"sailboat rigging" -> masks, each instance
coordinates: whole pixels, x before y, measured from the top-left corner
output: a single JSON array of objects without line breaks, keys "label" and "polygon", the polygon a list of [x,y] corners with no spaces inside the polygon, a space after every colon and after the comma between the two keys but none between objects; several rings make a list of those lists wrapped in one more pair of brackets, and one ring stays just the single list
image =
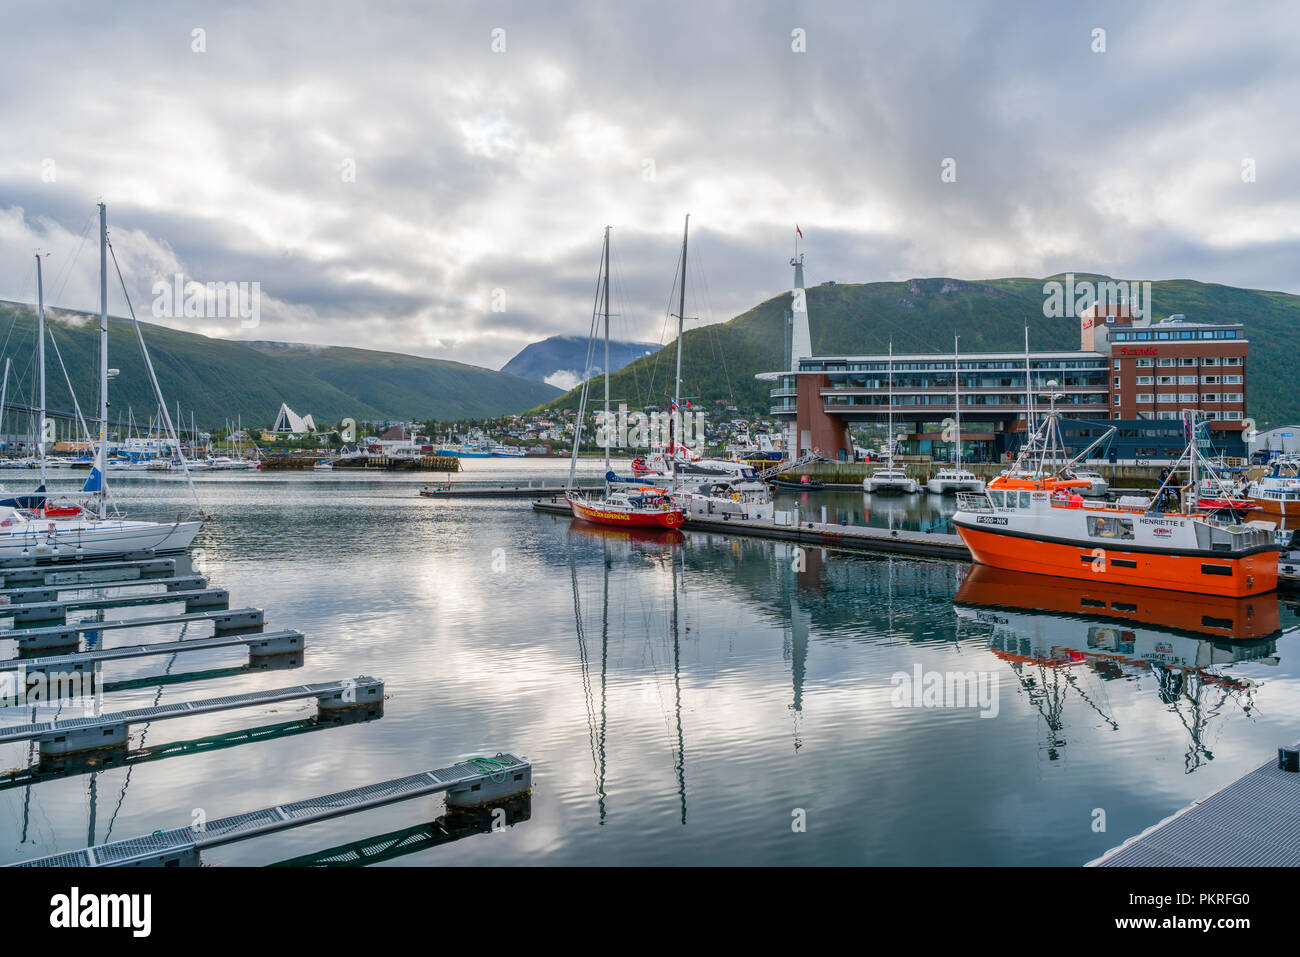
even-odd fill
[{"label": "sailboat rigging", "polygon": [[[575,518],[597,524],[628,527],[677,528],[684,522],[684,511],[663,490],[652,487],[615,487],[609,480],[613,473],[609,468],[610,422],[609,362],[607,357],[604,370],[605,387],[603,439],[607,481],[605,492],[601,497],[584,496],[574,491],[573,483],[590,380],[585,376],[578,410],[566,497]],[[610,227],[606,226],[602,258],[604,332],[608,357],[609,318],[609,257]],[[686,247],[683,239],[683,257]]]},{"label": "sailboat rigging", "polygon": [[[100,244],[99,400],[98,437],[94,462],[82,491],[96,496],[91,503],[47,512],[44,491],[44,464],[47,435],[47,418],[44,367],[44,311],[43,288],[38,288],[38,310],[40,377],[38,453],[42,470],[39,507],[0,503],[0,559],[38,554],[56,555],[65,552],[87,557],[117,555],[135,551],[176,552],[188,548],[201,527],[201,521],[156,522],[109,517],[107,471],[109,399],[107,273],[109,247],[105,204],[99,203]],[[146,349],[145,363],[157,388]],[[41,270],[38,257],[38,287]]]}]

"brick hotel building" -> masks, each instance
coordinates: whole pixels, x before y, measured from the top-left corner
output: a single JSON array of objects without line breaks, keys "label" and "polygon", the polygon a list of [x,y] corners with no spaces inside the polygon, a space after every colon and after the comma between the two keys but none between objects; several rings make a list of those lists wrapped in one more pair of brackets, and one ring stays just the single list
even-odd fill
[{"label": "brick hotel building", "polygon": [[[1035,412],[1045,407],[1046,382],[1055,380],[1063,437],[1068,446],[1078,452],[1114,425],[1118,433],[1090,457],[1117,460],[1177,458],[1186,444],[1179,415],[1183,409],[1201,409],[1209,420],[1209,453],[1245,457],[1246,367],[1249,345],[1240,322],[1193,322],[1178,314],[1159,321],[1133,317],[1127,304],[1092,306],[1080,318],[1081,340],[1079,351],[975,353],[959,355],[963,459],[1001,460],[1023,443],[1026,429],[1026,365],[1033,387]],[[786,447],[801,453],[814,449],[833,459],[852,460],[851,424],[886,423],[889,412],[889,355],[812,356],[804,296],[796,294],[791,322],[791,365],[788,371],[758,374],[772,384],[770,414],[785,425]],[[893,412],[896,434],[902,434],[902,452],[951,459],[952,445],[941,440],[942,422],[955,416],[953,354],[894,354],[893,359]],[[802,290],[802,257],[795,261],[795,289]]]}]

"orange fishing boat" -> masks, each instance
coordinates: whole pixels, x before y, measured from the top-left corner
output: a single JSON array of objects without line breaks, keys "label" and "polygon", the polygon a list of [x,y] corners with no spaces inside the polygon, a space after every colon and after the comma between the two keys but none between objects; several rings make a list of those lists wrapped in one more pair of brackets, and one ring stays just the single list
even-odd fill
[{"label": "orange fishing boat", "polygon": [[[959,506],[951,520],[977,563],[997,568],[1070,578],[1231,597],[1262,594],[1276,589],[1279,550],[1270,528],[1257,524],[1223,523],[1214,510],[1161,510],[1166,485],[1151,499],[1122,499],[1117,503],[1086,501],[1068,474],[1068,464],[1051,477],[1040,468],[1035,474],[998,476],[984,493],[959,493]],[[1199,465],[1204,464],[1196,442],[1195,416],[1188,420],[1189,441],[1182,458],[1187,459],[1191,490],[1199,488]],[[1060,435],[1054,408],[1044,422],[1045,436]]]}]

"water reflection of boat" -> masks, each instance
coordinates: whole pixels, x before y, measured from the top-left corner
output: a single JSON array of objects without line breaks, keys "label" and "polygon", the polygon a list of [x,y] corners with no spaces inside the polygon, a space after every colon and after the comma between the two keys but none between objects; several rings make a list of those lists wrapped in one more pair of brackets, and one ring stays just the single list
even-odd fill
[{"label": "water reflection of boat", "polygon": [[1234,598],[1219,596],[1189,597],[1186,593],[1099,581],[1094,583],[974,565],[955,596],[956,603],[1052,614],[1112,619],[1149,626],[1166,631],[1179,631],[1228,639],[1247,640],[1268,638],[1280,632],[1278,601],[1275,595]]},{"label": "water reflection of boat", "polygon": [[632,527],[599,525],[575,522],[570,525],[569,534],[574,537],[584,537],[594,541],[636,543],[654,545],[679,545],[684,539],[683,533],[675,528]]},{"label": "water reflection of boat", "polygon": [[[604,825],[607,814],[607,753],[606,746],[608,723],[607,700],[611,630],[610,577],[615,551],[612,547],[622,538],[636,540],[645,539],[648,534],[646,530],[589,526],[573,523],[570,528],[570,546],[567,550],[572,589],[575,627],[593,770],[599,823]],[[682,724],[681,639],[678,550],[670,548],[664,556],[671,570],[672,601],[668,611],[668,628],[671,638],[676,739],[673,757],[680,809],[680,823],[685,826],[687,818],[684,733]],[[600,564],[603,572],[601,595],[599,687],[595,682],[573,542],[575,536],[599,540],[603,558]],[[649,534],[650,541],[663,541],[662,533],[658,535]],[[680,537],[681,533],[673,529],[670,534]],[[620,632],[616,637],[620,640],[626,636]]]},{"label": "water reflection of boat", "polygon": [[1021,689],[1047,725],[1047,759],[1057,761],[1066,742],[1065,704],[1072,695],[1114,730],[1119,728],[1118,716],[1109,711],[1104,681],[1154,675],[1161,700],[1182,723],[1189,737],[1184,762],[1188,774],[1212,758],[1207,731],[1211,718],[1225,719],[1230,701],[1249,714],[1256,685],[1250,678],[1218,669],[1247,660],[1277,664],[1275,635],[1280,632],[1277,598],[1190,598],[1183,593],[1081,582],[975,566],[953,599],[958,621],[990,627],[989,651],[1009,665]]}]

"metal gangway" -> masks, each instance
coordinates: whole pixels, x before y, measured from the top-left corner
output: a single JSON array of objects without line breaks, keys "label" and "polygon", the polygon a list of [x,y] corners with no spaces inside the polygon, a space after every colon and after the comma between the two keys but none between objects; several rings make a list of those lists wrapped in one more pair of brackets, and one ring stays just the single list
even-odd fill
[{"label": "metal gangway", "polygon": [[787,462],[783,461],[759,472],[757,476],[760,480],[765,480],[784,472],[788,472],[819,461],[826,461],[826,457],[814,450],[803,455],[792,461]]}]

